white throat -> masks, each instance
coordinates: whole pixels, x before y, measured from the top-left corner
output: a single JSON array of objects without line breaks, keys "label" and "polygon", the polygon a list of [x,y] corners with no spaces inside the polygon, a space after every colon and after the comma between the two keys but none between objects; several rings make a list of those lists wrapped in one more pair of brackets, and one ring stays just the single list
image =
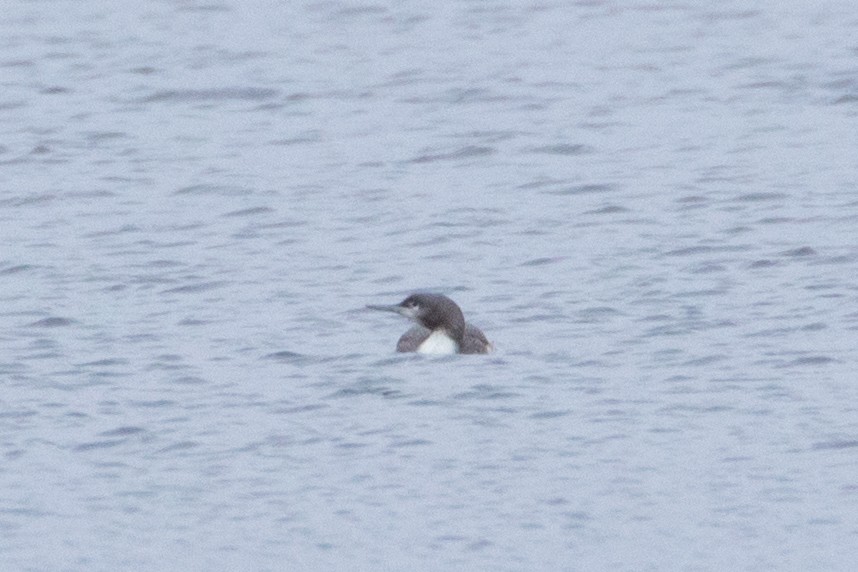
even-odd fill
[{"label": "white throat", "polygon": [[420,345],[417,349],[417,352],[423,354],[453,354],[458,352],[458,344],[450,337],[446,331],[442,330],[434,330]]}]

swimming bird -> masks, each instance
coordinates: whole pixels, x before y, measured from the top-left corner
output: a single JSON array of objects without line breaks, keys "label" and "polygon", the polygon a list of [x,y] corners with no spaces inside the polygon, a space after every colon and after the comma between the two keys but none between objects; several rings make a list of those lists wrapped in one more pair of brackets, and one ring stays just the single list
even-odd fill
[{"label": "swimming bird", "polygon": [[400,337],[396,348],[398,352],[415,352],[427,354],[485,354],[493,351],[493,346],[480,329],[466,322],[459,306],[451,299],[444,295],[429,293],[415,293],[404,299],[401,303],[394,305],[368,305],[369,309],[394,312],[413,320],[417,324]]}]

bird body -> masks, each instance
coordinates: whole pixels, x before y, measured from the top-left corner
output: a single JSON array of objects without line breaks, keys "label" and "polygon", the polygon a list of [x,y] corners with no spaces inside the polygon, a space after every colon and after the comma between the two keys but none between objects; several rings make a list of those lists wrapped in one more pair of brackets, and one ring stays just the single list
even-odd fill
[{"label": "bird body", "polygon": [[370,305],[370,309],[395,312],[416,322],[415,326],[402,335],[397,344],[397,352],[416,352],[426,354],[450,354],[454,353],[473,354],[483,354],[492,352],[493,347],[480,329],[466,322],[459,306],[451,299],[440,294],[418,293],[409,296],[399,304],[390,306]]}]

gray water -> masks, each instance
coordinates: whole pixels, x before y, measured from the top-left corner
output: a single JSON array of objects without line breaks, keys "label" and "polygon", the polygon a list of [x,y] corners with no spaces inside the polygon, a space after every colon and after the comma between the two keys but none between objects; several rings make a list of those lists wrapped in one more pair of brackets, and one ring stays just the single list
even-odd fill
[{"label": "gray water", "polygon": [[[858,10],[853,2],[475,2],[189,2],[9,1],[0,22],[0,570],[853,570],[858,546]],[[397,302],[414,289],[448,293],[497,346],[495,355],[427,358],[392,351],[407,322],[363,307]]]}]

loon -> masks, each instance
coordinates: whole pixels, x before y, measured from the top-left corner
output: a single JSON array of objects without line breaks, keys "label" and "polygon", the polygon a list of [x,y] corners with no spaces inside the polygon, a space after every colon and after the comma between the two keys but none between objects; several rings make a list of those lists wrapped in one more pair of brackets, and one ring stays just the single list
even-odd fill
[{"label": "loon", "polygon": [[414,293],[397,305],[368,305],[368,309],[395,312],[418,323],[401,336],[397,344],[397,352],[416,352],[426,354],[486,354],[493,351],[493,346],[479,328],[465,322],[462,311],[454,301],[444,295],[429,293]]}]

